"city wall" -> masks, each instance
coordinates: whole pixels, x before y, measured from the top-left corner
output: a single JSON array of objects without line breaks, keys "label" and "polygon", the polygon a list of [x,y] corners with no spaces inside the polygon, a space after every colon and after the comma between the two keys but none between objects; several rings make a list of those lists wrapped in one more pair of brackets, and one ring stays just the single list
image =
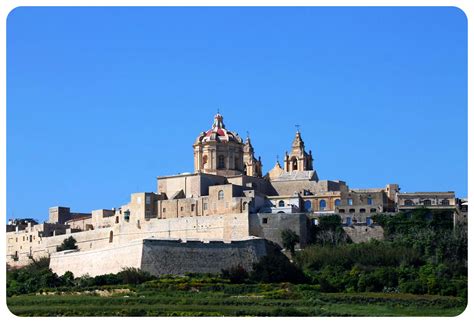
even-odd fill
[{"label": "city wall", "polygon": [[63,275],[66,271],[70,271],[77,277],[87,274],[93,276],[119,272],[125,267],[139,268],[155,275],[166,274],[183,274],[191,272],[198,273],[219,273],[222,269],[226,269],[240,265],[250,272],[252,265],[268,253],[273,246],[265,239],[253,238],[247,240],[235,241],[228,243],[217,241],[204,242],[198,241],[190,241],[151,239],[137,240],[124,244],[91,251],[68,251],[55,253],[51,256],[50,269],[59,275]]},{"label": "city wall", "polygon": [[[72,233],[69,229],[64,234],[47,237],[41,237],[38,231],[33,231],[28,233],[20,232],[7,232],[7,242],[9,242],[9,248],[7,255],[7,264],[14,267],[23,266],[29,263],[31,258],[37,259],[42,257],[46,257],[55,252],[57,246],[61,245],[64,240],[70,236],[74,236],[78,248],[82,251],[88,251],[127,243],[132,240],[143,239],[151,237],[165,239],[181,239],[185,241],[189,239],[230,241],[243,239],[249,237],[249,222],[247,213],[232,214],[197,217],[187,217],[167,219],[154,219],[125,222],[113,225],[109,227]],[[14,261],[14,254],[18,256]],[[26,235],[28,241],[24,241]]]}]

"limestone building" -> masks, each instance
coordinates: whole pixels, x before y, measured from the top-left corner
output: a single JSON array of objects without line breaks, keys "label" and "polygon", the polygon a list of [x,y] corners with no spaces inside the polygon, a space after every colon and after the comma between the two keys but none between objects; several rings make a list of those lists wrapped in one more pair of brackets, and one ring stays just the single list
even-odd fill
[{"label": "limestone building", "polygon": [[[222,114],[215,114],[211,128],[199,134],[193,143],[194,172],[157,177],[156,192],[140,192],[132,193],[127,203],[107,209],[93,210],[89,213],[73,213],[66,207],[53,207],[49,209],[49,219],[43,224],[12,222],[7,228],[7,263],[11,266],[20,266],[29,263],[33,257],[53,256],[57,272],[70,271],[72,264],[88,261],[93,257],[101,257],[95,268],[90,269],[91,273],[112,272],[120,270],[120,266],[141,264],[143,258],[153,262],[153,266],[161,273],[164,268],[145,254],[125,257],[134,250],[143,254],[155,246],[161,250],[169,245],[174,250],[190,250],[190,255],[197,250],[204,255],[237,254],[223,250],[227,248],[244,248],[247,259],[255,259],[265,254],[265,244],[256,241],[264,238],[281,245],[281,231],[289,228],[300,236],[300,247],[304,247],[308,240],[311,226],[318,224],[318,217],[339,213],[348,233],[356,242],[374,238],[381,238],[383,233],[379,227],[373,225],[372,218],[374,214],[392,212],[421,205],[433,207],[455,206],[456,200],[453,192],[426,193],[401,193],[398,184],[389,184],[384,187],[367,189],[352,189],[342,180],[320,180],[315,168],[312,150],[307,151],[300,131],[297,131],[291,143],[291,151],[284,154],[283,166],[277,161],[273,168],[263,175],[261,158],[257,157],[249,135],[244,142],[237,132],[226,129]],[[56,253],[56,248],[67,236],[74,236],[79,248],[76,252]],[[120,254],[125,258],[118,260],[113,257],[120,247]],[[228,262],[223,259],[221,263],[237,263],[239,258]],[[167,242],[152,242],[153,239]]]}]

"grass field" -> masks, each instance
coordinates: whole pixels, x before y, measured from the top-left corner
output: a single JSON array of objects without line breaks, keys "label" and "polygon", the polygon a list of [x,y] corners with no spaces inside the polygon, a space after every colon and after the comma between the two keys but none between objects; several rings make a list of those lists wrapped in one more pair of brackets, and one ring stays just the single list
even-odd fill
[{"label": "grass field", "polygon": [[456,316],[465,309],[465,300],[454,297],[402,294],[376,293],[351,294],[331,293],[320,293],[311,286],[286,284],[247,284],[237,285],[221,283],[166,283],[162,281],[152,281],[139,286],[116,286],[99,290],[61,292],[57,291],[55,295],[22,295],[7,298],[7,304],[12,313],[21,316]]}]

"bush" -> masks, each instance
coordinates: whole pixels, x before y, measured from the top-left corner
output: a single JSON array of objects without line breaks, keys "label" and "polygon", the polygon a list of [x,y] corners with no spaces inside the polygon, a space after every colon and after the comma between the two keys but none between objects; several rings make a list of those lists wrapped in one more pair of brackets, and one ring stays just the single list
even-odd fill
[{"label": "bush", "polygon": [[258,282],[272,283],[281,282],[303,283],[307,281],[307,279],[302,271],[288,260],[281,252],[270,254],[261,258],[260,261],[253,265],[253,270],[250,275],[251,280]]},{"label": "bush", "polygon": [[143,271],[139,269],[131,267],[124,267],[123,270],[118,273],[117,272],[117,276],[123,284],[134,284],[132,285],[140,284],[147,281],[151,280],[156,279],[156,277],[145,271]]},{"label": "bush", "polygon": [[229,279],[230,283],[237,284],[241,284],[245,282],[249,277],[249,275],[245,269],[240,265],[233,267],[226,269],[221,270],[222,274],[221,273],[222,278],[227,279]]},{"label": "bush", "polygon": [[59,253],[59,251],[70,250],[74,250],[78,248],[76,244],[76,241],[74,237],[70,236],[63,241],[61,245],[56,248]]}]

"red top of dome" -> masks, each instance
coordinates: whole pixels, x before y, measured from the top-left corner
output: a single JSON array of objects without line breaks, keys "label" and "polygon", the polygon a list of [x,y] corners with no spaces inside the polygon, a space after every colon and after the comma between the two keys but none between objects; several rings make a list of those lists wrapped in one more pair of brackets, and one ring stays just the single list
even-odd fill
[{"label": "red top of dome", "polygon": [[223,116],[219,113],[214,116],[214,121],[211,129],[205,132],[203,132],[197,137],[196,143],[210,142],[214,141],[219,142],[233,142],[242,143],[242,140],[238,134],[233,132],[226,129],[223,121]]}]

